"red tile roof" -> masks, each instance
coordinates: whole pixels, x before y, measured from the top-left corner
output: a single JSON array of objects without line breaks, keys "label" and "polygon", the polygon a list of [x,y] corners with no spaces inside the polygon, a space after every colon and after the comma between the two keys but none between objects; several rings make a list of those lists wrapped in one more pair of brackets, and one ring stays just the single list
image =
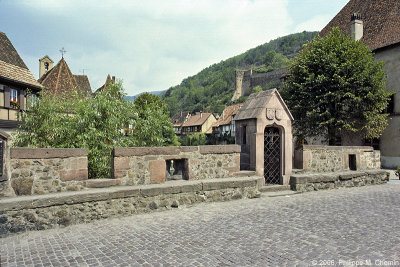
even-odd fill
[{"label": "red tile roof", "polygon": [[182,127],[195,126],[199,126],[203,125],[206,121],[212,114],[210,113],[203,113],[199,114],[200,113],[193,115],[184,123],[183,123]]},{"label": "red tile roof", "polygon": [[180,111],[171,118],[173,125],[176,126],[180,127],[190,116],[190,112],[186,111]]},{"label": "red tile roof", "polygon": [[35,80],[33,75],[27,67],[12,44],[4,32],[0,32],[0,77],[10,80],[39,88],[42,86]]},{"label": "red tile roof", "polygon": [[326,36],[332,27],[338,27],[345,33],[350,35],[350,22],[352,14],[357,13],[361,14],[363,22],[363,36],[362,41],[366,44],[373,50],[400,43],[400,0],[351,0],[341,10],[325,27],[320,33],[321,36]]},{"label": "red tile roof", "polygon": [[62,94],[67,92],[71,92],[75,91],[80,92],[86,95],[91,92],[91,89],[89,81],[86,75],[73,75],[63,57],[52,69],[47,72],[38,80],[46,89],[54,94]]},{"label": "red tile roof", "polygon": [[90,94],[92,93],[90,83],[87,76],[85,75],[73,75],[77,83],[78,89],[79,91],[84,93],[86,94]]},{"label": "red tile roof", "polygon": [[232,116],[236,115],[241,106],[243,106],[243,103],[238,103],[240,104],[237,104],[229,106],[226,107],[223,112],[219,118],[216,123],[214,123],[212,127],[217,127],[222,125],[226,125],[230,124],[232,120]]}]

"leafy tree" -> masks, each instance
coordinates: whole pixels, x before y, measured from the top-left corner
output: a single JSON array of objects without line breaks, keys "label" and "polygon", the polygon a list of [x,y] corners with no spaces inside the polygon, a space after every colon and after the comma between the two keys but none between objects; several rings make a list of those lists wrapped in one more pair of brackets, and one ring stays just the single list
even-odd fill
[{"label": "leafy tree", "polygon": [[290,66],[290,72],[285,83],[285,87],[282,93],[295,119],[294,124],[297,135],[308,136],[325,135],[332,145],[338,134],[357,133],[362,137],[369,138],[379,137],[387,124],[387,114],[382,114],[389,101],[391,93],[385,90],[385,74],[383,68],[383,63],[374,61],[373,54],[369,48],[359,41],[355,41],[341,32],[338,28],[334,28],[324,39],[318,36],[303,49]]},{"label": "leafy tree", "polygon": [[159,146],[177,144],[176,138],[168,114],[160,106],[164,105],[161,100],[150,103],[139,105],[141,111],[132,103],[124,99],[122,84],[118,82],[110,85],[104,90],[90,97],[83,97],[77,94],[53,96],[44,92],[43,96],[30,109],[25,118],[25,123],[21,125],[14,142],[14,146],[21,146],[51,148],[88,148],[88,164],[89,178],[110,177],[111,157],[111,152],[114,147],[135,146]]},{"label": "leafy tree", "polygon": [[151,106],[155,108],[161,109],[163,113],[169,113],[168,107],[164,101],[157,95],[151,94],[147,92],[140,94],[134,101],[134,103],[137,108],[139,112],[146,109],[146,108]]},{"label": "leafy tree", "polygon": [[207,138],[205,134],[206,133],[198,132],[200,133],[195,133],[180,137],[180,143],[184,146],[194,146],[205,145],[207,142]]},{"label": "leafy tree", "polygon": [[252,93],[257,93],[263,91],[262,87],[258,85],[258,86],[253,87],[252,89]]}]

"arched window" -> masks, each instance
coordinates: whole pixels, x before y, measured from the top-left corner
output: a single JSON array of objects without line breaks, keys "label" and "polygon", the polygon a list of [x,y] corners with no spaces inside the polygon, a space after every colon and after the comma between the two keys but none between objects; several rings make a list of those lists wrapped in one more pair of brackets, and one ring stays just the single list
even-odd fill
[{"label": "arched window", "polygon": [[49,69],[49,64],[50,63],[46,62],[44,64],[45,71],[48,71]]}]

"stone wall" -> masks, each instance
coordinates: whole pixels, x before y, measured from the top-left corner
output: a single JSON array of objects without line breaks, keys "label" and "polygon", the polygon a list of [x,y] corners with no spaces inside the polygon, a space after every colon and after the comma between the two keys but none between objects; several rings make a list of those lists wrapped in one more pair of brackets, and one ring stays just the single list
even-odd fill
[{"label": "stone wall", "polygon": [[[304,145],[302,149],[295,151],[295,168],[301,169],[305,172],[311,173],[326,172],[332,172],[348,170],[352,169],[357,170],[380,169],[380,152],[371,147],[361,146],[326,146]],[[353,167],[351,160],[354,160],[355,165]]]},{"label": "stone wall", "polygon": [[43,194],[55,192],[72,191],[80,190],[84,188],[84,181],[88,179],[87,157],[88,153],[88,149],[75,149],[55,148],[51,149],[39,148],[10,148],[10,153],[9,157],[8,170],[9,183],[16,195],[22,195]]},{"label": "stone wall", "polygon": [[354,187],[368,185],[380,184],[385,183],[387,179],[385,171],[381,170],[367,170],[365,171],[349,171],[345,172],[325,173],[316,173],[296,174],[291,176],[290,181],[291,190],[303,192],[310,191],[348,187]]},{"label": "stone wall", "polygon": [[173,181],[169,183],[152,185],[129,186],[95,189],[90,189],[83,191],[58,193],[54,194],[7,198],[0,199],[0,237],[31,230],[39,230],[59,227],[81,223],[85,223],[105,218],[127,216],[138,213],[169,209],[192,205],[199,202],[210,202],[259,197],[258,186],[260,177],[245,177],[241,178],[235,178],[189,181]]},{"label": "stone wall", "polygon": [[121,185],[134,185],[160,183],[164,183],[168,178],[169,174],[167,168],[169,162],[180,162],[182,169],[182,179],[187,180],[196,180],[222,178],[235,176],[240,170],[240,146],[236,145],[227,145],[225,146],[202,146],[180,147],[149,147],[127,148],[115,148],[113,152],[113,164],[112,171],[113,177],[119,179]]}]

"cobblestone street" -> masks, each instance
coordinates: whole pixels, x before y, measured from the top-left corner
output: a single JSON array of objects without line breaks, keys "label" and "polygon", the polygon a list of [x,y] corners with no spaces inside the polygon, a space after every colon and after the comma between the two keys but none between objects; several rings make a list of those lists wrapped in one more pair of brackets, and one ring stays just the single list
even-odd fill
[{"label": "cobblestone street", "polygon": [[169,211],[138,215],[122,218],[104,220],[89,224],[71,226],[66,228],[27,233],[1,239],[1,266],[314,266],[352,266],[371,263],[371,266],[400,266],[400,184],[395,182],[384,185],[306,193],[287,196],[269,197],[264,196],[257,199],[232,201],[223,203],[201,204],[188,208],[180,208]]}]

